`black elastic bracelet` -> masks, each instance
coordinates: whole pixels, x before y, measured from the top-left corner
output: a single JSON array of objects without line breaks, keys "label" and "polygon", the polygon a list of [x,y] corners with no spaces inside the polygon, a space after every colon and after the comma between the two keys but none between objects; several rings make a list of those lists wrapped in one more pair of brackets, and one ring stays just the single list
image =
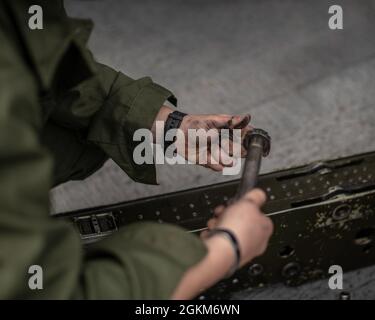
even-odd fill
[{"label": "black elastic bracelet", "polygon": [[241,259],[241,254],[239,244],[237,238],[232,231],[222,228],[217,228],[210,230],[209,235],[209,237],[210,237],[216,234],[220,234],[226,237],[230,242],[235,252],[235,262],[230,270],[227,275],[227,278],[231,277],[237,270],[239,267]]},{"label": "black elastic bracelet", "polygon": [[173,129],[177,129],[179,128],[181,124],[183,119],[187,114],[178,111],[174,111],[168,115],[168,117],[165,123],[164,130],[164,153],[171,144],[174,143],[174,139],[173,141],[166,141],[166,135],[169,130]]}]

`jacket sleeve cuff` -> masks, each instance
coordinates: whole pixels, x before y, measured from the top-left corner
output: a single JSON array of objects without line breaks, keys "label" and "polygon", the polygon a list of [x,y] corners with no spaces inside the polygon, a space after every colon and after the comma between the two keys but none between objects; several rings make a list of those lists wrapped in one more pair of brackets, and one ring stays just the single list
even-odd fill
[{"label": "jacket sleeve cuff", "polygon": [[127,114],[126,118],[126,122],[124,126],[131,136],[138,129],[145,128],[150,130],[159,111],[162,106],[167,100],[176,106],[177,101],[173,94],[168,90],[161,86],[153,82],[148,78],[144,78],[150,81],[138,92],[131,104],[130,109]]},{"label": "jacket sleeve cuff", "polygon": [[[144,84],[130,104],[130,108],[126,115],[123,125],[125,136],[132,146],[131,148],[131,156],[137,143],[133,143],[133,135],[136,130],[141,129],[151,129],[154,121],[160,109],[167,100],[176,106],[177,104],[177,100],[173,94],[168,90],[152,81],[149,77],[146,77],[141,80]],[[133,164],[133,169],[129,175],[132,179],[138,182],[150,184],[157,184],[156,168],[155,164],[147,164],[139,165]],[[135,175],[131,175],[134,171]]]},{"label": "jacket sleeve cuff", "polygon": [[156,175],[156,168],[154,163],[136,164],[133,159],[133,151],[139,142],[133,141],[134,132],[138,129],[151,129],[154,120],[163,104],[167,100],[176,105],[177,100],[171,92],[155,83],[148,77],[134,80],[119,72],[114,81],[104,102],[104,106],[95,117],[91,124],[88,136],[88,140],[93,142],[100,146],[134,181],[150,184],[157,184]]}]

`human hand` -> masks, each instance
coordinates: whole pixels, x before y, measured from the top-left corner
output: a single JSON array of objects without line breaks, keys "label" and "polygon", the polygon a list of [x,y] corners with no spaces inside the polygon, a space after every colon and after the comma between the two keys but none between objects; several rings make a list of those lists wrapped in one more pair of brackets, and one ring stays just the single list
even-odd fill
[{"label": "human hand", "polygon": [[[247,152],[243,145],[243,140],[247,133],[253,129],[249,124],[251,117],[250,115],[239,115],[213,114],[211,115],[186,115],[182,121],[178,131],[173,133],[170,139],[175,137],[174,147],[173,151],[175,151],[186,160],[192,163],[200,165],[216,171],[221,171],[226,167],[230,167],[235,166],[237,158],[246,156]],[[156,123],[159,121],[165,122],[173,109],[167,106],[162,106],[151,128],[154,142],[161,141],[164,137],[164,131],[158,132]],[[223,129],[228,129],[225,136]]]},{"label": "human hand", "polygon": [[[238,115],[214,114],[212,115],[185,115],[179,129],[181,130],[185,138],[183,139],[177,136],[175,143],[178,154],[182,155],[186,160],[211,169],[215,171],[221,171],[226,167],[230,167],[235,165],[236,157],[246,157],[246,150],[242,145],[243,139],[248,132],[253,129],[249,125],[251,115]],[[225,139],[220,133],[220,129],[240,129],[240,139],[235,139],[229,136]],[[199,130],[196,135],[198,139],[189,135],[190,129]],[[209,136],[206,144],[201,144],[199,139]],[[240,151],[236,155],[236,150]]]},{"label": "human hand", "polygon": [[[208,221],[208,229],[219,228],[227,229],[233,232],[237,239],[239,244],[241,256],[240,266],[245,264],[255,257],[262,254],[265,250],[273,230],[273,225],[271,220],[262,213],[259,209],[266,199],[264,192],[259,189],[254,189],[246,194],[239,200],[228,207],[220,206],[216,208],[214,217]],[[226,238],[218,234],[208,237],[209,229],[200,234],[207,248],[207,254],[201,261],[187,270],[172,295],[172,299],[190,299],[196,296],[200,292],[208,288],[227,275],[236,258],[232,245]]]},{"label": "human hand", "polygon": [[261,255],[265,251],[270,237],[273,231],[273,225],[271,219],[266,216],[260,211],[260,207],[264,204],[266,197],[263,191],[259,189],[254,189],[246,194],[238,201],[228,207],[220,206],[215,209],[214,217],[207,222],[208,230],[201,233],[201,237],[205,239],[209,233],[209,230],[215,228],[222,228],[230,230],[235,234],[239,243],[241,255],[241,259],[240,266],[245,264],[257,256]]}]

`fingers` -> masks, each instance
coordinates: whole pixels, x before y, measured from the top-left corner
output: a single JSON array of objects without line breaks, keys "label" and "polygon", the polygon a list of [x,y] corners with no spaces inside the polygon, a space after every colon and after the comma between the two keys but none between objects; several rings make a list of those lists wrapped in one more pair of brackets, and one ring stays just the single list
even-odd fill
[{"label": "fingers", "polygon": [[[210,134],[207,138],[207,144],[196,143],[197,138],[194,139],[195,144],[193,145],[188,144],[184,146],[184,151],[188,153],[187,159],[192,160],[197,160],[192,162],[219,172],[223,170],[226,167],[232,167],[238,165],[236,158],[245,157],[247,152],[245,148],[242,146],[242,142],[247,133],[253,129],[249,125],[251,118],[250,114],[242,115],[237,115],[215,114],[213,115],[193,115],[189,125],[188,129],[202,129],[205,131],[210,131]],[[196,149],[192,158],[188,151],[194,147],[198,149],[198,154],[195,153]],[[239,130],[242,134],[235,139],[234,135],[234,129]],[[206,152],[206,157],[202,157],[201,152]],[[221,129],[231,129],[224,132],[221,132]],[[211,132],[210,129],[216,129]],[[206,161],[201,161],[202,158]],[[212,132],[217,132],[216,134]]]},{"label": "fingers", "polygon": [[213,123],[209,123],[208,127],[213,128],[221,129],[222,128],[238,129],[245,128],[249,123],[252,117],[248,114],[244,115],[234,115],[218,114],[216,115],[207,115],[207,121]]},{"label": "fingers", "polygon": [[234,158],[229,156],[224,150],[225,149],[221,148],[217,145],[211,145],[210,155],[213,157],[212,162],[214,162],[218,163],[223,166],[229,167],[234,165],[235,164],[235,160]]},{"label": "fingers", "polygon": [[266,199],[266,194],[260,189],[254,189],[244,195],[242,199],[245,200],[251,201],[253,203],[257,206],[260,207],[265,203]]},{"label": "fingers", "polygon": [[210,230],[216,227],[218,223],[220,217],[223,213],[224,212],[226,207],[224,205],[220,205],[214,209],[214,217],[208,220],[207,225],[208,230],[205,230],[201,232],[200,236],[202,239],[206,238]]},{"label": "fingers", "polygon": [[213,146],[210,151],[211,152],[207,151],[207,156],[206,163],[203,163],[202,165],[215,171],[221,171],[226,167],[230,167],[236,164],[236,159],[235,159],[231,157],[220,148],[217,146]]},{"label": "fingers", "polygon": [[214,209],[214,217],[219,218],[221,216],[224,211],[226,207],[224,205],[220,205]]},{"label": "fingers", "polygon": [[251,119],[251,116],[248,114],[245,115],[235,116],[232,117],[232,127],[230,128],[237,129],[241,129],[246,127],[249,123]]},{"label": "fingers", "polygon": [[201,166],[212,169],[214,171],[220,172],[223,171],[224,167],[220,164],[218,164],[208,163]]},{"label": "fingers", "polygon": [[222,138],[221,144],[224,149],[230,156],[234,155],[236,157],[246,157],[247,151],[243,145],[243,141],[245,137],[249,132],[253,130],[253,127],[249,125],[251,117],[250,115],[245,115],[241,116],[233,116],[229,122],[226,128],[230,129],[234,129],[241,130],[241,136],[237,138],[233,136],[233,132],[231,130],[229,139]]},{"label": "fingers", "polygon": [[209,219],[207,223],[207,227],[208,229],[212,229],[216,227],[218,220],[217,218],[212,218],[210,219]]}]

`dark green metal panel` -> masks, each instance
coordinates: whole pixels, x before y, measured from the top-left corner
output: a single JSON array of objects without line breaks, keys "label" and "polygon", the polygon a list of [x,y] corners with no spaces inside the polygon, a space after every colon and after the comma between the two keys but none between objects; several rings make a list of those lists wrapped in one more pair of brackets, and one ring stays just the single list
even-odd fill
[{"label": "dark green metal panel", "polygon": [[[338,264],[346,271],[366,266],[375,263],[375,187],[375,152],[321,162],[262,175],[258,185],[267,192],[269,199],[263,210],[273,219],[275,230],[266,253],[238,271],[232,278],[223,281],[205,293],[204,297],[213,298],[223,298],[231,292],[250,287],[259,287],[273,283],[282,282],[288,285],[298,285],[302,283],[327,276],[329,265]],[[193,232],[198,232],[204,228],[213,211],[214,207],[227,201],[235,194],[239,181],[233,181],[102,207],[60,214],[57,216],[69,219],[77,225],[84,242],[88,244],[116,231],[118,227],[137,221],[150,220],[178,224]]]}]

